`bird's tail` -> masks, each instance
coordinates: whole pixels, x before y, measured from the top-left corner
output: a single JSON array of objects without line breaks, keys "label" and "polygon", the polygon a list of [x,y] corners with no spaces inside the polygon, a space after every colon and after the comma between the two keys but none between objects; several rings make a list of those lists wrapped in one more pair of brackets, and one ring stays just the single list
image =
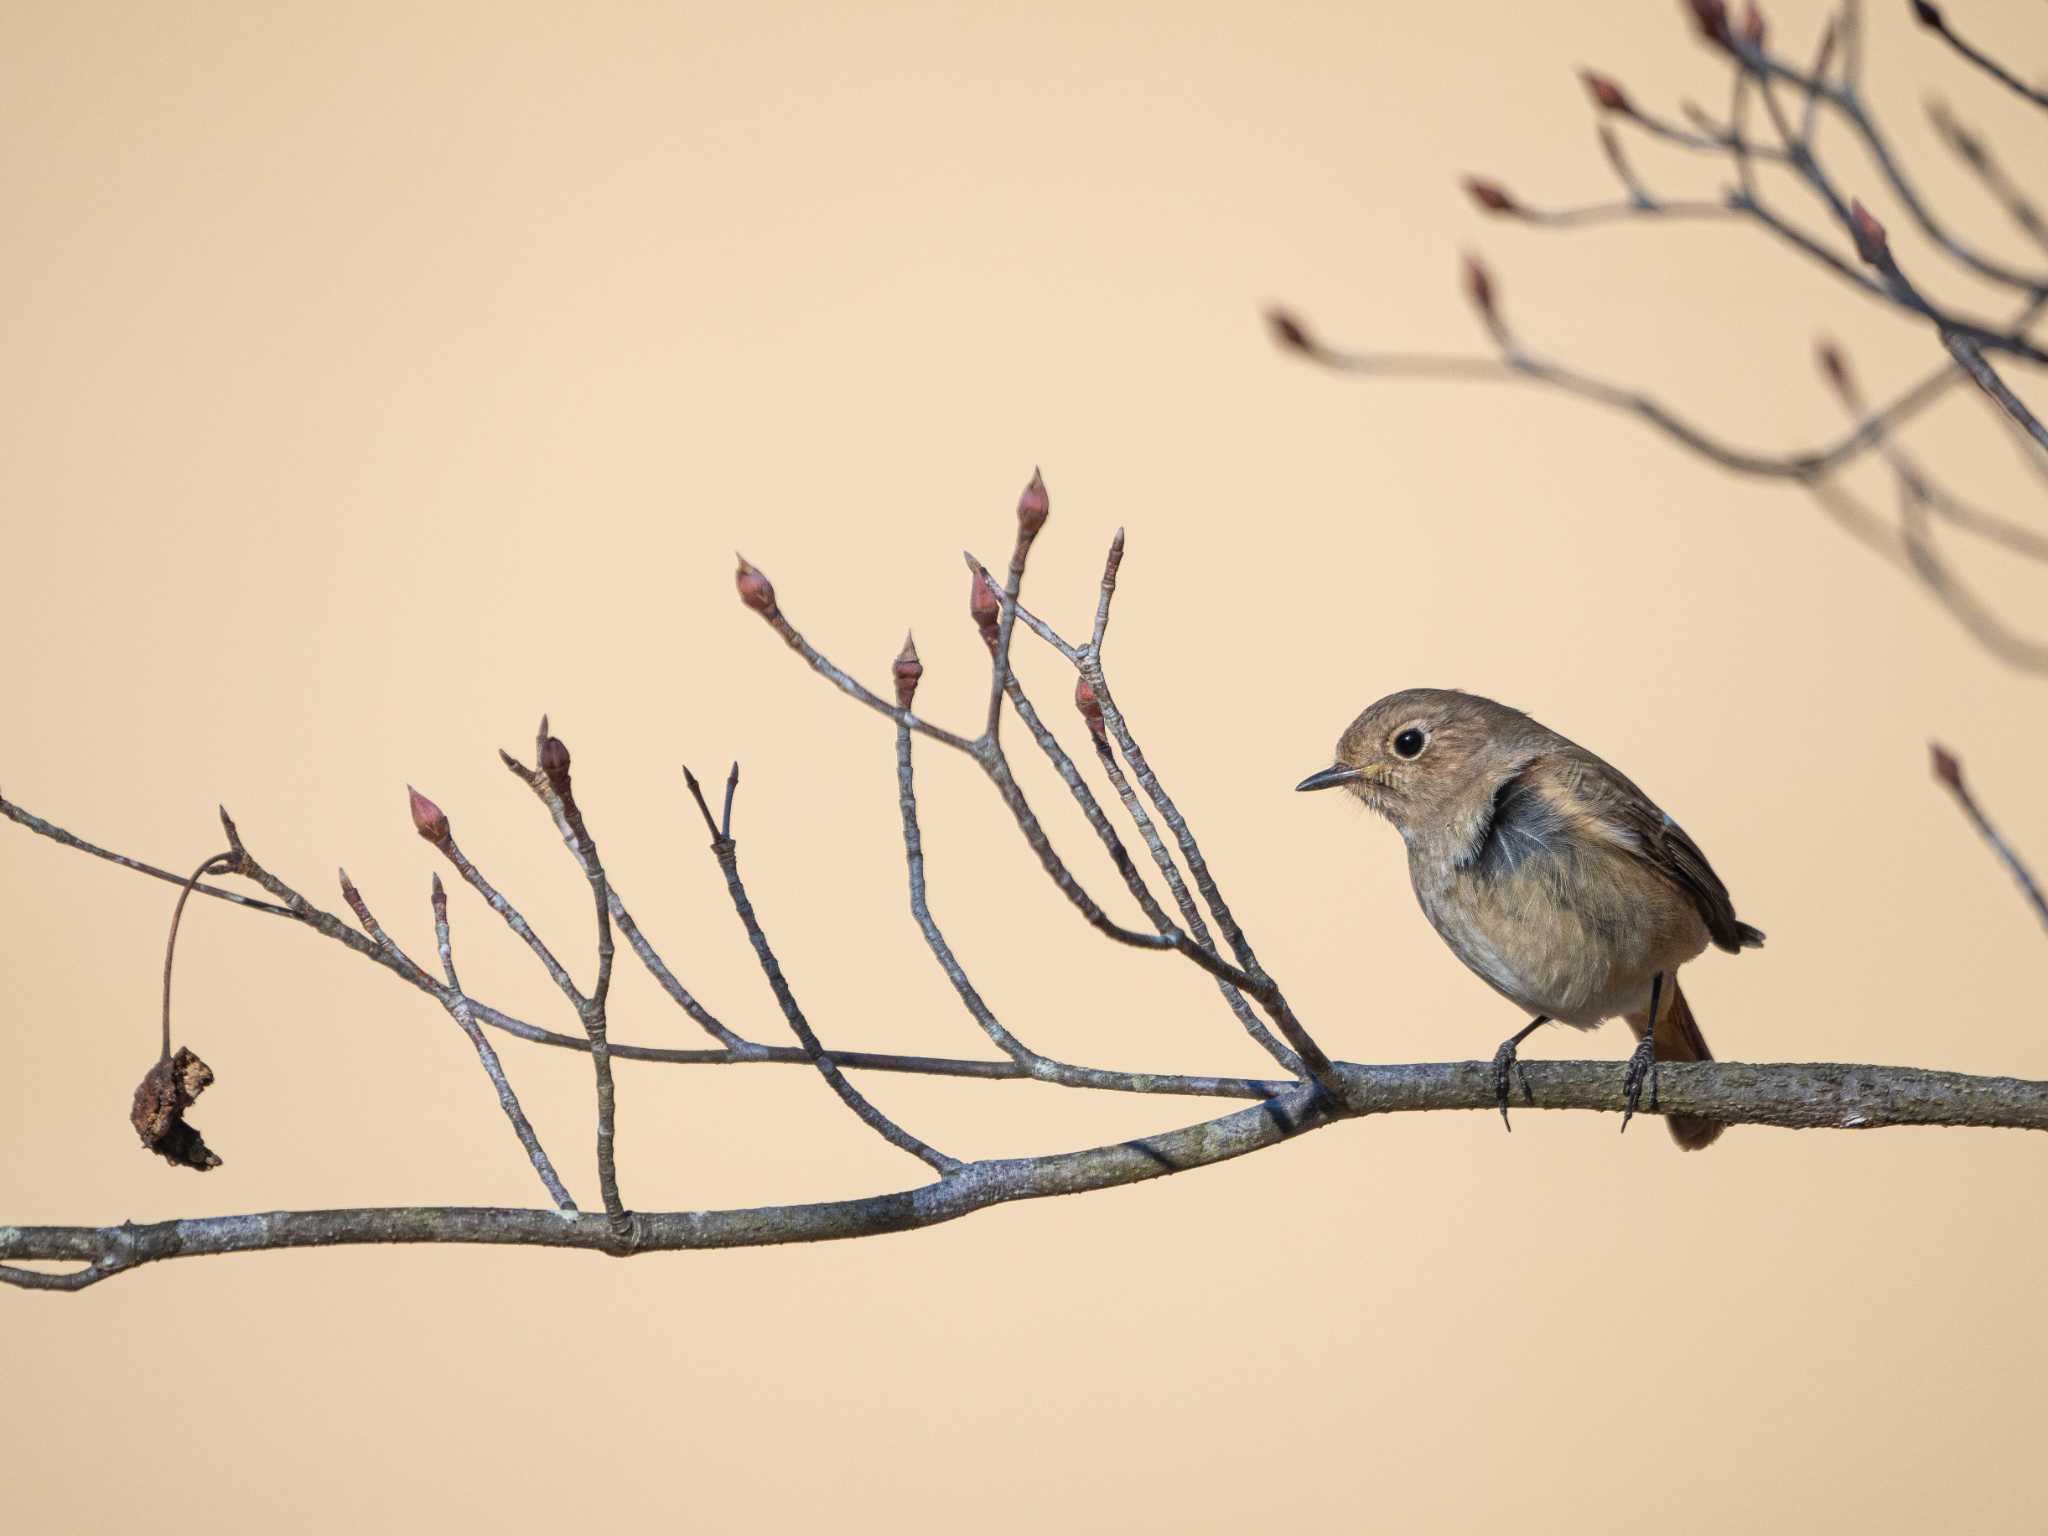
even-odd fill
[{"label": "bird's tail", "polygon": [[[1659,1002],[1655,1036],[1655,1050],[1658,1061],[1669,1062],[1713,1061],[1713,1057],[1674,975],[1669,977]],[[1725,1128],[1721,1122],[1688,1115],[1668,1115],[1665,1122],[1675,1142],[1685,1150],[1699,1150],[1711,1144]],[[1640,1040],[1650,1024],[1648,1011],[1625,1016],[1636,1038]]]}]

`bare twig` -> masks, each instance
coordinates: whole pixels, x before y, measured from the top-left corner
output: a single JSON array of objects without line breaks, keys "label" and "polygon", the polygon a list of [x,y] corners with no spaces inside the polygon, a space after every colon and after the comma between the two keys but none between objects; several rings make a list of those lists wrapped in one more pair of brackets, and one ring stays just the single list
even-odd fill
[{"label": "bare twig", "polygon": [[169,1062],[173,1054],[171,1016],[171,995],[174,959],[178,935],[186,905],[193,890],[206,873],[225,873],[233,864],[233,854],[212,855],[194,869],[189,877],[183,881],[167,933],[163,970],[162,988],[160,1061]]},{"label": "bare twig", "polygon": [[446,1006],[475,1049],[480,1062],[498,1094],[500,1104],[539,1177],[560,1210],[572,1212],[578,1208],[551,1163],[512,1088],[493,1047],[475,1019],[472,1004],[460,985],[453,959],[446,891],[437,873],[431,883],[431,903],[438,950],[447,986]]},{"label": "bare twig", "polygon": [[1918,21],[1944,39],[1956,53],[2016,94],[2039,106],[2048,107],[2048,92],[2026,84],[1998,61],[1960,37],[1948,24],[1942,11],[1928,0],[1912,0],[1912,6]]},{"label": "bare twig", "polygon": [[1938,744],[1931,745],[1932,768],[1936,778],[1947,788],[1983,840],[2005,865],[2044,927],[2048,927],[2048,900],[2029,868],[1985,815],[1966,782],[1958,758]]},{"label": "bare twig", "polygon": [[[1141,1094],[1262,1099],[1284,1090],[1284,1082],[1236,1077],[1118,1071],[1074,1066],[1061,1074],[1041,1079],[1064,1086]],[[302,911],[241,896],[231,891],[200,884],[194,890],[249,910],[295,919],[375,961],[438,1000],[442,988],[394,946],[384,942],[381,928],[369,938],[307,906]],[[615,1059],[674,1066],[771,1065],[811,1066],[810,1057],[799,1047],[776,1047],[743,1040],[738,1045],[721,1049],[666,1048],[612,1042],[609,1050]],[[1014,1063],[869,1051],[835,1051],[835,1060],[848,1069],[981,1080],[1025,1080],[1031,1077]],[[113,854],[5,800],[0,800],[0,814],[41,836],[171,884],[183,886],[185,878],[139,860]],[[545,1029],[473,998],[467,1000],[476,1021],[519,1039],[549,1047],[589,1053],[589,1038]]]},{"label": "bare twig", "polygon": [[811,1062],[846,1106],[865,1124],[891,1144],[917,1157],[942,1174],[962,1165],[908,1132],[874,1106],[847,1078],[823,1046],[802,1011],[762,929],[737,869],[736,843],[730,835],[731,802],[739,779],[737,762],[728,776],[724,820],[715,822],[695,776],[685,767],[685,780],[712,837],[711,849],[727,882],[728,893],[777,1002]]}]

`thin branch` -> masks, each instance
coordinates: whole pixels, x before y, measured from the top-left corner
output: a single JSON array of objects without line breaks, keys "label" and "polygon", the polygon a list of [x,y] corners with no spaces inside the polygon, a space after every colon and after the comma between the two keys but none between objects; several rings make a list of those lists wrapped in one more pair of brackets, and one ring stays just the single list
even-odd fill
[{"label": "thin branch", "polygon": [[438,874],[434,874],[431,886],[431,904],[439,954],[446,981],[448,1010],[472,1044],[485,1071],[498,1094],[500,1105],[534,1168],[559,1210],[573,1212],[578,1208],[557,1173],[524,1112],[495,1051],[475,1019],[472,1004],[461,987],[453,960],[446,892]]},{"label": "thin branch", "polygon": [[[1142,1075],[1110,1073],[1049,1058],[1027,1047],[1001,1024],[967,976],[930,910],[924,875],[924,862],[911,765],[910,732],[899,726],[898,753],[900,798],[913,915],[933,954],[969,1012],[991,1040],[1011,1058],[1012,1075],[1073,1087],[1119,1087],[1141,1092],[1140,1082],[1185,1084],[1167,1091],[1192,1091],[1196,1083],[1241,1097],[1271,1098],[1286,1090],[1288,1084],[1250,1080],[1186,1079],[1146,1079]],[[845,1065],[860,1064],[844,1052],[835,1058]]]},{"label": "thin branch", "polygon": [[2038,106],[2048,107],[2048,92],[2028,85],[1995,59],[1956,34],[1948,24],[1941,10],[1928,0],[1913,0],[1913,9],[1919,22],[1945,40],[1956,53],[2011,91]]},{"label": "thin branch", "polygon": [[1760,478],[1806,480],[1846,463],[1872,446],[1884,425],[1896,426],[1916,415],[1958,381],[1957,369],[1945,364],[1896,397],[1877,417],[1825,446],[1773,455],[1736,446],[1716,437],[1647,394],[1572,370],[1521,349],[1493,358],[1357,352],[1330,346],[1311,336],[1298,320],[1277,311],[1270,319],[1283,344],[1314,363],[1338,372],[1360,376],[1394,376],[1532,383],[1550,387],[1635,416],[1666,437],[1733,472]]},{"label": "thin branch", "polygon": [[[590,1044],[596,1092],[596,1159],[603,1204],[618,1241],[625,1241],[630,1218],[619,1190],[615,1152],[616,1100],[607,1029],[606,1004],[613,962],[608,900],[601,864],[569,796],[563,796],[575,854],[592,887],[598,922],[597,973],[592,993],[586,996],[520,911],[491,884],[455,841],[448,818],[438,805],[415,790],[409,790],[412,819],[419,834],[439,851],[533,953],[574,1010]],[[569,784],[567,748],[560,749],[559,778],[550,780],[558,794]],[[547,737],[542,720],[543,746],[559,748],[561,744]]]},{"label": "thin branch", "polygon": [[2048,428],[2019,398],[1985,357],[1981,348],[1975,340],[1950,330],[1941,332],[1941,340],[1967,376],[1993,401],[2013,424],[2043,450],[2048,450]]},{"label": "thin branch", "polygon": [[929,907],[924,854],[915,787],[911,730],[899,725],[896,740],[900,815],[912,914],[930,950],[968,1012],[992,1043],[1019,1065],[1029,1066],[1036,1055],[1002,1025],[974,985],[943,935]]},{"label": "thin branch", "polygon": [[1936,777],[1949,791],[1982,839],[2005,865],[2043,926],[2048,929],[2048,900],[2029,868],[1984,813],[1965,781],[1959,761],[1944,748],[1937,744],[1931,747],[1932,766]]},{"label": "thin branch", "polygon": [[[1176,950],[1207,971],[1257,998],[1312,1078],[1323,1082],[1330,1071],[1330,1060],[1296,1016],[1277,983],[1259,967],[1246,938],[1224,902],[1188,826],[1164,791],[1114,708],[1100,665],[1097,642],[1078,650],[1006,594],[1001,595],[1002,606],[1072,661],[1089,684],[1139,783],[1175,836],[1197,885],[1224,936],[1240,960],[1240,970],[1181,928],[1162,935]],[[1109,609],[1123,555],[1123,539],[1114,540],[1105,568],[1096,621],[1096,635],[1106,632]],[[986,582],[986,569],[968,552],[969,567]]]},{"label": "thin branch", "polygon": [[547,788],[547,801],[565,832],[565,842],[591,887],[595,921],[596,977],[591,994],[580,1001],[579,1019],[591,1044],[596,1100],[596,1146],[600,1185],[606,1211],[616,1230],[623,1232],[628,1220],[619,1190],[616,1166],[616,1088],[609,1047],[608,1001],[615,960],[609,885],[598,850],[574,796],[570,754],[565,744],[549,732],[547,717],[542,716],[536,738],[536,753]]},{"label": "thin branch", "polygon": [[173,968],[177,940],[185,907],[193,890],[206,873],[225,873],[234,863],[232,854],[217,854],[209,857],[194,869],[182,884],[167,933],[162,978],[161,1026],[161,1044],[160,1061],[168,1063],[173,1058],[171,1004]]},{"label": "thin branch", "polygon": [[2015,633],[1991,612],[1960,582],[1924,539],[1913,538],[1877,519],[1840,485],[1828,479],[1815,479],[1806,487],[1830,518],[1904,572],[1918,580],[1961,627],[1987,651],[2017,669],[2048,673],[2048,646]]},{"label": "thin branch", "polygon": [[526,945],[580,1018],[587,1000],[567,970],[518,909],[483,874],[452,837],[444,819],[440,837],[428,836],[463,879]]},{"label": "thin branch", "polygon": [[997,747],[1006,685],[1010,675],[1009,659],[1015,611],[1031,546],[1049,514],[1049,499],[1041,474],[1037,470],[1020,498],[1017,513],[1017,533],[1004,590],[1007,599],[991,647],[991,678],[981,744],[990,753]]},{"label": "thin branch", "polygon": [[[734,1052],[762,1048],[734,1032],[708,1011],[684,986],[639,927],[607,873],[605,885],[610,916],[638,958],[667,995],[707,1033]],[[504,766],[533,792],[555,822],[558,831],[573,854],[576,850],[576,832],[570,824],[560,796],[554,793],[543,770],[530,769],[502,748],[498,754]]]},{"label": "thin branch", "polygon": [[[1225,941],[1250,981],[1252,989],[1313,1080],[1328,1085],[1333,1067],[1329,1058],[1294,1012],[1277,983],[1262,968],[1248,938],[1228,906],[1188,824],[1150,766],[1113,699],[1098,659],[1091,660],[1083,674],[1094,689],[1108,728],[1138,784],[1174,836],[1194,882]],[[1203,950],[1184,951],[1200,957]]]},{"label": "thin branch", "polygon": [[742,558],[736,582],[743,602],[761,614],[766,622],[813,670],[854,699],[893,721],[960,751],[975,753],[976,742],[923,720],[908,711],[895,708],[863,686],[818,651],[788,621],[779,608],[773,588],[765,576]]},{"label": "thin branch", "polygon": [[[1263,1099],[1285,1090],[1286,1082],[1238,1077],[1136,1072],[1074,1066],[1042,1079],[1063,1086],[1142,1094]],[[355,932],[307,904],[303,912],[201,884],[194,890],[257,912],[290,918],[368,957],[439,1000],[442,988],[394,946]],[[984,1080],[1030,1079],[1015,1063],[866,1051],[837,1051],[833,1058],[848,1069]],[[658,1065],[701,1066],[769,1064],[811,1066],[811,1059],[802,1049],[745,1042],[723,1049],[685,1049],[611,1043],[612,1057]],[[0,814],[50,840],[180,887],[185,878],[144,862],[104,850],[10,802],[0,801]],[[592,1048],[587,1037],[547,1030],[469,997],[468,1003],[477,1022],[531,1043],[586,1053]]]},{"label": "thin branch", "polygon": [[1862,103],[1857,85],[1852,79],[1833,87],[1759,48],[1743,46],[1737,55],[1740,62],[1772,79],[1782,80],[1818,95],[1845,120],[1863,142],[1884,178],[1924,234],[1960,265],[1983,277],[2016,289],[2032,298],[2048,291],[2048,274],[2019,271],[1984,254],[1958,238],[1925,204],[1883,133]]},{"label": "thin branch", "polygon": [[[1146,915],[1162,935],[1172,934],[1175,925],[1152,893],[1077,767],[1012,677],[1012,706],[1069,788],[1085,818],[1097,832]],[[1124,805],[1166,879],[1194,944],[1213,955],[1216,949],[1181,883],[1179,868],[1167,854],[1141,804],[1137,802],[1111,756],[1103,760]],[[1265,1028],[1239,988],[1223,977],[1215,977],[1219,992],[1252,1039],[1292,1075],[1302,1074],[1300,1059]],[[1098,610],[1098,623],[1107,623],[1107,599]],[[1115,547],[1121,552],[1121,534]]]},{"label": "thin branch", "polygon": [[492,1046],[476,1021],[474,1004],[462,990],[454,968],[445,891],[437,874],[432,878],[431,903],[445,985],[436,982],[391,939],[344,868],[337,873],[343,897],[367,935],[402,969],[401,973],[433,995],[470,1040],[516,1136],[557,1208],[575,1211],[576,1207],[534,1132]]},{"label": "thin branch", "polygon": [[1981,135],[1957,118],[1942,99],[1930,98],[1924,106],[1931,124],[1950,150],[1974,173],[2015,224],[2037,244],[2048,250],[2048,226],[2030,198],[2004,170]]},{"label": "thin branch", "polygon": [[[2030,560],[2048,562],[2048,535],[1976,507],[1941,486],[1881,423],[1873,421],[1875,449],[1892,469],[1907,498],[1909,510],[1923,510],[1960,529]],[[1822,373],[1854,420],[1864,420],[1869,414],[1845,356],[1835,344],[1823,341],[1818,353]]]},{"label": "thin branch", "polygon": [[773,994],[809,1059],[846,1106],[865,1124],[892,1145],[919,1158],[943,1174],[962,1166],[958,1160],[942,1153],[896,1124],[853,1086],[822,1045],[802,1011],[760,925],[737,868],[736,844],[729,834],[731,798],[738,781],[738,766],[735,762],[728,781],[725,823],[715,821],[694,775],[685,767],[685,780],[712,837],[711,849],[725,878],[729,895]]}]

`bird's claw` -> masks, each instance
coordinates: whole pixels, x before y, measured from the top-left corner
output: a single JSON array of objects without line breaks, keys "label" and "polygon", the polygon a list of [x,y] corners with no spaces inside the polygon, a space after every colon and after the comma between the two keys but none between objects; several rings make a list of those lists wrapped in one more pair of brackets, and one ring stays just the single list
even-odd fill
[{"label": "bird's claw", "polygon": [[1624,1133],[1629,1121],[1639,1108],[1643,1087],[1647,1080],[1650,1091],[1650,1109],[1658,1109],[1659,1067],[1655,1054],[1653,1034],[1646,1033],[1627,1062],[1624,1081],[1625,1106],[1621,1129]]},{"label": "bird's claw", "polygon": [[1532,1106],[1536,1103],[1526,1071],[1518,1058],[1518,1043],[1520,1036],[1503,1042],[1496,1052],[1493,1060],[1497,1105],[1505,1127],[1511,1134],[1512,1126],[1509,1116],[1510,1076],[1511,1067],[1519,1078],[1526,1102]]}]

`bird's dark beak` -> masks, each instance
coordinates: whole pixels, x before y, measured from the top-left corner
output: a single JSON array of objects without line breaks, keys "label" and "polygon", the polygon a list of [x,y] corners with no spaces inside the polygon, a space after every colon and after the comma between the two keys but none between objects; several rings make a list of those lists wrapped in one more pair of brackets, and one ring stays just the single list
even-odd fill
[{"label": "bird's dark beak", "polygon": [[1309,776],[1296,785],[1297,792],[1319,790],[1337,787],[1357,781],[1363,774],[1357,769],[1336,764]]}]

